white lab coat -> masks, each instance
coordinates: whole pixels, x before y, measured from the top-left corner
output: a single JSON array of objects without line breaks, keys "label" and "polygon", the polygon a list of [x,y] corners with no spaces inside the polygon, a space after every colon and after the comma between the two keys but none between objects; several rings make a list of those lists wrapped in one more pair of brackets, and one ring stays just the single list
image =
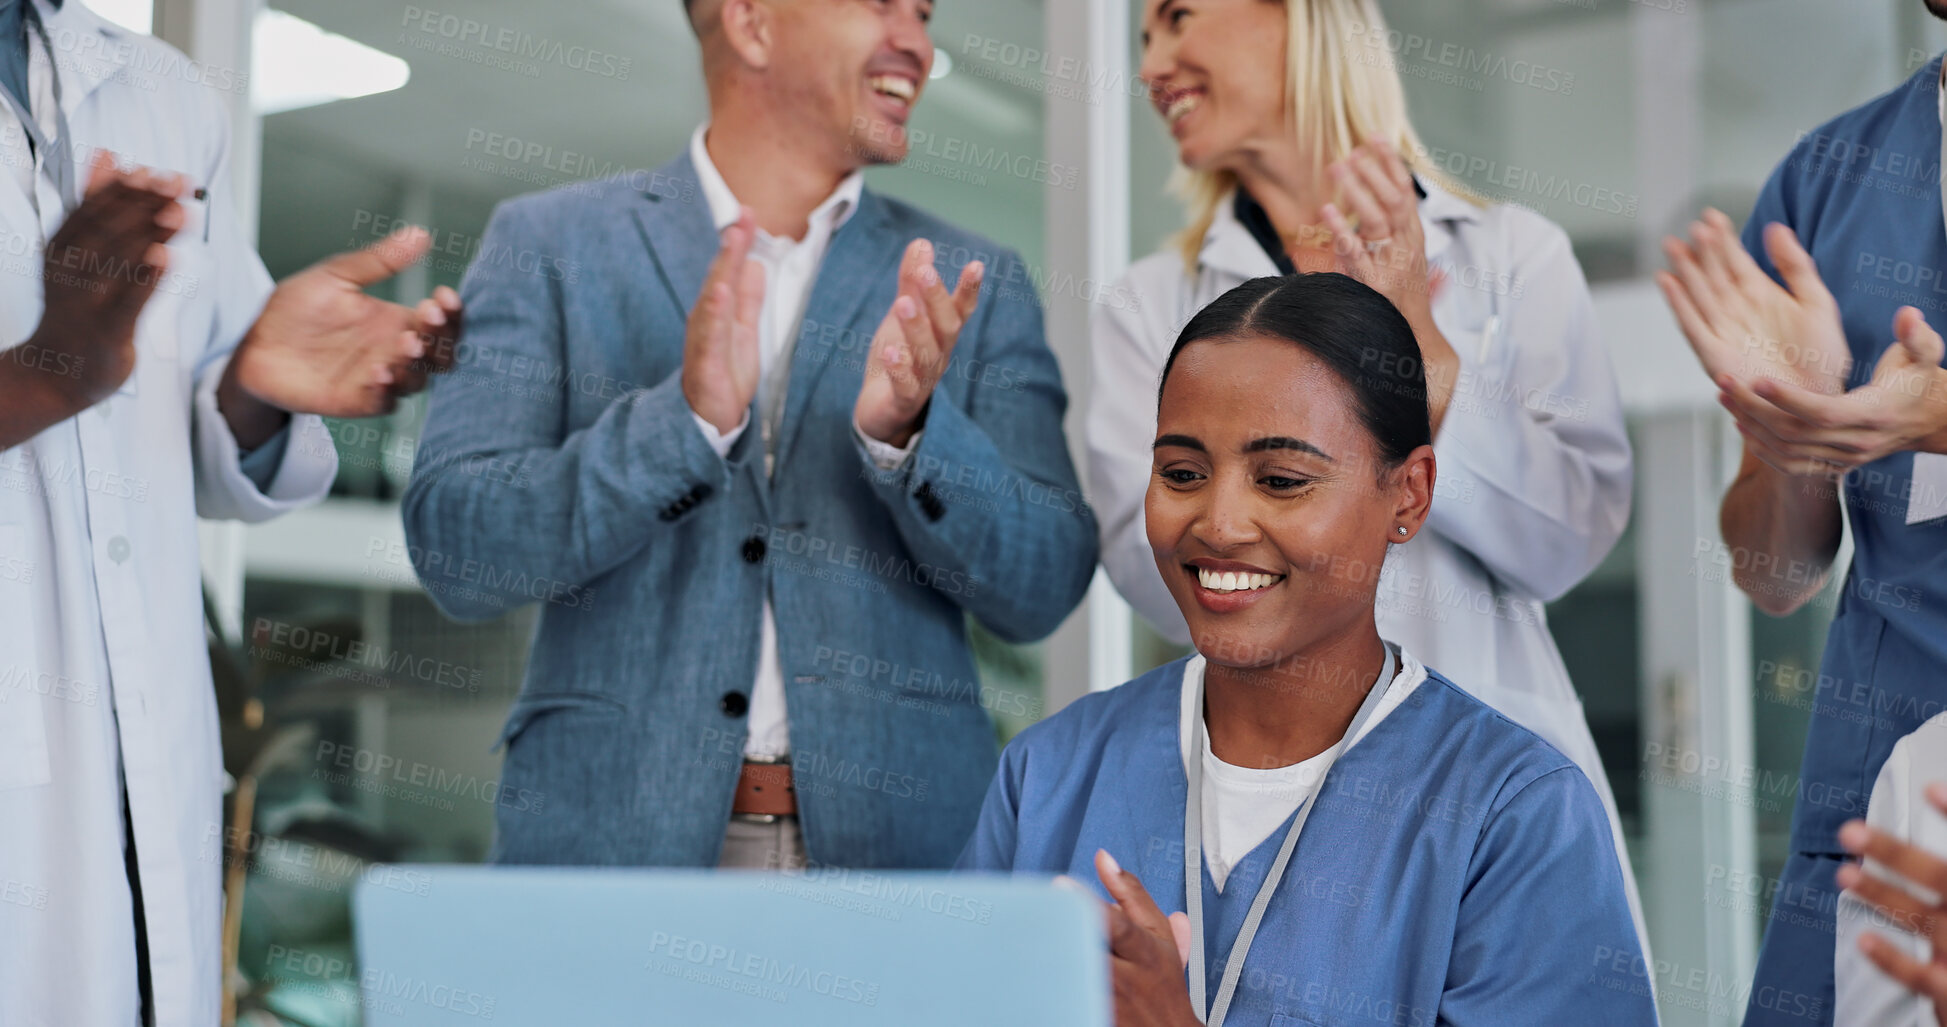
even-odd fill
[{"label": "white lab coat", "polygon": [[[1632,458],[1613,372],[1597,341],[1589,290],[1563,230],[1531,210],[1501,204],[1480,208],[1428,182],[1420,208],[1430,265],[1448,274],[1433,306],[1434,319],[1461,358],[1462,376],[1434,446],[1438,468],[1435,500],[1425,529],[1389,556],[1378,590],[1378,631],[1504,714],[1539,734],[1586,771],[1609,812],[1638,930],[1649,948],[1613,796],[1580,703],[1546,625],[1543,603],[1561,596],[1595,568],[1618,540],[1629,518]],[[1173,246],[1134,263],[1092,323],[1092,394],[1087,420],[1090,496],[1100,524],[1103,564],[1121,595],[1168,639],[1187,644],[1188,630],[1158,571],[1146,535],[1143,505],[1150,481],[1159,373],[1182,327],[1197,311],[1246,279],[1279,273],[1225,199],[1207,235],[1193,276]]]},{"label": "white lab coat", "polygon": [[[175,50],[104,21],[73,0],[57,11],[35,0],[53,47],[61,104],[83,160],[98,146],[155,168],[182,172],[210,192],[171,247],[171,269],[138,323],[136,370],[119,395],[0,455],[0,1023],[12,1027],[128,1027],[138,1021],[132,906],[124,864],[123,784],[136,839],[158,1025],[206,1027],[218,1019],[222,764],[201,607],[196,516],[260,520],[324,496],[337,466],[330,438],[318,418],[295,418],[286,455],[266,495],[242,474],[237,446],[213,400],[229,352],[258,314],[273,284],[234,217],[227,164],[228,122],[219,97]],[[40,321],[42,248],[66,215],[42,154],[31,157],[11,107],[0,102],[0,345],[15,347]],[[31,45],[36,120],[50,125],[54,84],[44,48]]]},{"label": "white lab coat", "polygon": [[[1927,963],[1933,956],[1927,939],[1905,930],[1851,895],[1842,892],[1837,909],[1835,1027],[1944,1027],[1936,1021],[1931,1001],[1913,993],[1878,969],[1857,947],[1861,934],[1877,933],[1912,958]],[[1929,804],[1923,791],[1928,784],[1947,781],[1947,713],[1933,717],[1896,744],[1876,779],[1865,819],[1875,827],[1947,859],[1947,820]],[[1875,861],[1869,861],[1867,869],[1879,876],[1900,879]]]}]

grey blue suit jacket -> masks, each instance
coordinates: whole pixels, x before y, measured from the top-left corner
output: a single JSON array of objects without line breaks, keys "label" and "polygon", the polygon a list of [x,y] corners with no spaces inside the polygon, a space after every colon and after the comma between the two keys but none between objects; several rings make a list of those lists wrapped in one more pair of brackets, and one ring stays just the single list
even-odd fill
[{"label": "grey blue suit jacket", "polygon": [[[970,834],[998,755],[967,635],[968,614],[1006,641],[1042,638],[1079,603],[1097,561],[1096,522],[1081,497],[1061,426],[1066,399],[1030,275],[1017,254],[869,190],[830,243],[794,348],[773,476],[766,478],[760,433],[751,429],[720,459],[694,424],[679,382],[687,316],[720,243],[687,155],[653,172],[519,197],[496,209],[463,285],[467,337],[456,370],[437,381],[403,510],[410,560],[433,599],[451,617],[482,620],[535,601],[542,607],[523,690],[506,723],[494,859],[515,863],[714,865],[738,778],[764,598],[774,607],[807,855],[826,865],[949,867]],[[891,304],[904,245],[917,236],[934,240],[944,281],[974,258],[988,265],[982,297],[932,398],[913,458],[894,472],[880,472],[854,436],[851,417],[875,328]]]}]

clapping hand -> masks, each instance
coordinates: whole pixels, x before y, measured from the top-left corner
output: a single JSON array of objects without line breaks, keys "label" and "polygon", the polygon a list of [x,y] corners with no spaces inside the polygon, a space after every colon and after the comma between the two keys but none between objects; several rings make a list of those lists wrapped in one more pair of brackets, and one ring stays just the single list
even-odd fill
[{"label": "clapping hand", "polygon": [[963,266],[956,289],[949,294],[933,264],[935,250],[930,242],[921,238],[909,244],[900,267],[898,294],[874,336],[854,414],[859,429],[871,439],[904,448],[918,429],[934,388],[945,372],[960,330],[975,311],[985,267],[978,260]]},{"label": "clapping hand", "polygon": [[362,249],[328,258],[280,283],[232,357],[218,392],[219,405],[243,445],[255,445],[274,432],[288,412],[344,418],[369,417],[391,412],[399,398],[424,389],[428,375],[449,369],[455,360],[462,312],[458,294],[444,286],[412,308],[378,299],[364,292],[418,262],[432,245],[428,231],[411,226]]},{"label": "clapping hand", "polygon": [[[1873,860],[1914,886],[1908,888],[1883,877],[1870,874],[1854,863],[1839,869],[1838,884],[1904,928],[1928,942],[1932,955],[1930,962],[1915,961],[1882,936],[1870,933],[1860,936],[1860,949],[1883,971],[1915,993],[1932,1001],[1935,1019],[1947,1025],[1947,854],[1932,853],[1854,820],[1841,828],[1839,839],[1849,851]],[[1936,783],[1926,789],[1928,802],[1941,814],[1947,814],[1947,785]],[[1915,894],[1915,888],[1932,892],[1931,898]]]},{"label": "clapping hand", "polygon": [[1763,379],[1747,384],[1727,374],[1720,382],[1720,402],[1735,416],[1740,431],[1760,459],[1786,474],[1831,477],[1908,449],[1939,451],[1947,440],[1947,375],[1942,372],[1943,341],[1917,309],[1909,306],[1895,312],[1896,341],[1881,355],[1869,383],[1837,396],[1777,380]]},{"label": "clapping hand", "polygon": [[[1382,141],[1369,141],[1327,169],[1341,200],[1322,205],[1318,214],[1331,236],[1340,271],[1386,296],[1407,320],[1419,344],[1436,427],[1443,418],[1459,369],[1459,356],[1434,322],[1431,303],[1443,279],[1429,270],[1418,196],[1411,174],[1394,146]],[[1358,219],[1356,229],[1348,218],[1348,213]]]},{"label": "clapping hand", "polygon": [[1673,270],[1658,274],[1658,282],[1695,353],[1720,390],[1720,402],[1732,413],[1754,456],[1785,475],[1832,477],[1904,449],[1940,449],[1947,440],[1947,374],[1941,371],[1942,340],[1916,308],[1902,307],[1892,323],[1897,340],[1881,357],[1868,384],[1845,392],[1851,359],[1837,305],[1811,259],[1789,228],[1774,223],[1763,232],[1767,252],[1788,286],[1780,288],[1739,245],[1732,224],[1723,213],[1709,209],[1691,228],[1690,242],[1669,238],[1663,243]]},{"label": "clapping hand", "polygon": [[1781,288],[1745,251],[1728,216],[1709,208],[1690,227],[1690,241],[1667,236],[1662,244],[1672,270],[1658,273],[1657,282],[1706,373],[1719,383],[1726,375],[1747,384],[1765,378],[1830,395],[1842,393],[1850,359],[1837,304],[1823,282],[1814,263],[1790,229],[1774,223],[1763,232],[1767,253],[1787,285]]},{"label": "clapping hand", "polygon": [[96,151],[83,201],[65,220],[45,248],[43,275],[44,307],[39,327],[23,347],[39,366],[57,369],[50,381],[65,389],[64,415],[88,408],[114,394],[132,374],[136,362],[135,333],[137,318],[168,269],[167,243],[185,223],[185,213],[178,200],[184,189],[182,178],[139,169],[123,174],[109,152]]},{"label": "clapping hand", "polygon": [[720,250],[709,268],[699,297],[688,318],[681,380],[682,390],[693,412],[726,435],[742,423],[755,396],[761,374],[760,321],[766,285],[764,267],[748,257],[757,231],[753,211],[743,208],[737,221],[724,229]]},{"label": "clapping hand", "polygon": [[[1323,205],[1318,214],[1331,235],[1341,271],[1388,297],[1417,331],[1432,323],[1431,304],[1433,281],[1426,258],[1424,229],[1420,220],[1418,196],[1410,173],[1396,149],[1383,141],[1369,141],[1326,169],[1341,200]],[[1358,219],[1355,228],[1348,216]]]}]

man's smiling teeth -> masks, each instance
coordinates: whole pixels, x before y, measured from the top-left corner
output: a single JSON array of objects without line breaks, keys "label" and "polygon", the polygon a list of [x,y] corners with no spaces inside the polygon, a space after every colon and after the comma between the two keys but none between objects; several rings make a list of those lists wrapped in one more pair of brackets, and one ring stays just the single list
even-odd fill
[{"label": "man's smiling teeth", "polygon": [[875,91],[909,104],[913,102],[917,91],[914,82],[906,77],[894,75],[873,75],[868,80],[868,85]]},{"label": "man's smiling teeth", "polygon": [[1164,114],[1166,121],[1172,125],[1200,105],[1202,97],[1201,92],[1189,92],[1178,95],[1165,109]]},{"label": "man's smiling teeth", "polygon": [[1199,583],[1205,588],[1212,591],[1230,592],[1262,589],[1269,586],[1278,580],[1278,576],[1266,574],[1231,572],[1219,572],[1198,568]]}]

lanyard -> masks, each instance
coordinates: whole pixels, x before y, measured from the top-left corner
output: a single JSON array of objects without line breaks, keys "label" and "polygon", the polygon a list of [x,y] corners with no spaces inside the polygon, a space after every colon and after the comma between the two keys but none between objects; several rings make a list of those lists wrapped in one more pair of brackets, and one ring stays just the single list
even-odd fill
[{"label": "lanyard", "polygon": [[[24,133],[32,144],[42,166],[51,177],[65,211],[70,212],[78,207],[82,198],[77,188],[71,135],[63,107],[61,78],[49,37],[31,0],[17,0],[23,4],[23,18],[31,37],[38,37],[46,62],[52,94],[53,116],[57,138],[52,140],[46,137],[28,102],[17,100],[7,90],[0,90],[0,94],[13,109]],[[33,92],[30,64],[29,97]]]},{"label": "lanyard", "polygon": [[[1257,892],[1228,958],[1215,1000],[1205,1021],[1208,1027],[1221,1027],[1243,971],[1245,959],[1277,884],[1281,881],[1301,833],[1334,765],[1373,717],[1393,678],[1396,666],[1393,650],[1387,645],[1385,665],[1342,738],[1328,752],[1314,791],[1296,812],[1276,858]],[[1202,1017],[1206,1008],[1206,961],[1202,912],[1201,787],[1207,734],[1202,713],[1204,684],[1200,675],[1192,705],[1192,748],[1185,767],[1188,781],[1185,815],[1185,886],[1187,913],[1190,923],[1191,949],[1188,965],[1190,995],[1195,1011]]]}]

